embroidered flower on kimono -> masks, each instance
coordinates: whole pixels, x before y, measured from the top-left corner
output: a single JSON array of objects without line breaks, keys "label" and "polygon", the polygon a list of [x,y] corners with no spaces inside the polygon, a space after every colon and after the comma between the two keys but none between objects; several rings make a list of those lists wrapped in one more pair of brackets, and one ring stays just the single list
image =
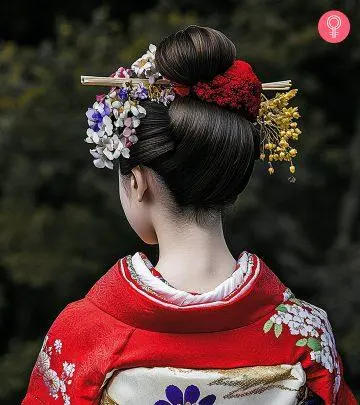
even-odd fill
[{"label": "embroidered flower on kimono", "polygon": [[301,322],[309,315],[309,312],[300,306],[298,305],[285,305],[289,313],[294,315],[294,320]]},{"label": "embroidered flower on kimono", "polygon": [[270,320],[271,318],[271,322],[272,321],[277,324],[279,324],[283,323],[283,320],[281,315],[280,315],[274,314],[276,315],[271,316]]},{"label": "embroidered flower on kimono", "polygon": [[[49,395],[55,399],[61,398],[62,397],[64,405],[71,405],[71,399],[67,392],[67,384],[71,384],[72,380],[68,377],[72,377],[75,371],[75,364],[64,361],[63,364],[63,369],[61,375],[51,367],[52,356],[56,356],[61,353],[63,345],[61,339],[55,339],[52,347],[48,345],[49,338],[47,335],[45,338],[37,360],[35,369],[42,377],[44,384],[49,388]],[[54,346],[55,350],[51,351]]]},{"label": "embroidered flower on kimono", "polygon": [[65,361],[63,364],[63,369],[66,376],[72,377],[75,370],[75,364],[73,363],[69,363]]},{"label": "embroidered flower on kimono", "polygon": [[287,289],[283,292],[283,301],[287,301],[290,298],[294,296],[294,295],[290,289],[289,288],[285,288]]},{"label": "embroidered flower on kimono", "polygon": [[49,370],[46,370],[43,376],[44,381],[47,386],[48,386],[50,393],[50,395],[56,397],[57,399],[57,394],[60,388],[60,379],[55,371],[51,369],[47,369]]},{"label": "embroidered flower on kimono", "polygon": [[284,293],[284,302],[288,301],[292,304],[282,303],[276,307],[276,311],[265,323],[263,327],[264,332],[268,333],[272,330],[278,339],[283,332],[283,325],[287,325],[291,335],[299,335],[303,336],[296,341],[296,346],[302,347],[307,346],[310,350],[310,359],[320,364],[331,373],[335,372],[335,380],[333,388],[334,399],[339,388],[339,384],[340,366],[334,336],[326,312],[322,309],[315,306],[305,301],[299,300],[294,297]]},{"label": "embroidered flower on kimono", "polygon": [[216,396],[212,394],[207,396],[203,398],[198,402],[200,396],[200,392],[199,388],[194,385],[191,385],[186,388],[184,394],[177,386],[173,385],[169,385],[165,390],[167,401],[163,400],[157,401],[154,405],[207,405],[213,405],[216,400]]},{"label": "embroidered flower on kimono", "polygon": [[341,382],[341,375],[339,374],[337,374],[335,378],[334,388],[333,390],[333,394],[335,397],[337,392],[338,392]]},{"label": "embroidered flower on kimono", "polygon": [[62,343],[60,339],[56,339],[54,343],[54,347],[56,352],[59,353],[61,353]]},{"label": "embroidered flower on kimono", "polygon": [[294,321],[290,321],[288,324],[290,332],[292,335],[296,335],[300,334],[300,331],[302,327],[301,323],[293,320]]},{"label": "embroidered flower on kimono", "polygon": [[70,396],[66,394],[63,395],[64,405],[70,405]]},{"label": "embroidered flower on kimono", "polygon": [[37,361],[37,365],[38,369],[41,374],[44,374],[47,369],[49,369],[50,365],[50,359],[49,355],[45,352],[41,350],[38,357]]},{"label": "embroidered flower on kimono", "polygon": [[309,313],[307,316],[307,318],[305,320],[307,323],[315,327],[316,328],[320,328],[321,326],[321,319],[319,317]]}]

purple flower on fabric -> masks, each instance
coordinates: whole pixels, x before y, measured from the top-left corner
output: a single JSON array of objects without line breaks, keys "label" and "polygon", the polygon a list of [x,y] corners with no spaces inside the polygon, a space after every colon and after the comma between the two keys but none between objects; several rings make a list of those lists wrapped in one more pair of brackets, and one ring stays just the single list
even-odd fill
[{"label": "purple flower on fabric", "polygon": [[88,119],[89,129],[90,127],[93,131],[97,132],[102,128],[103,124],[103,119],[105,116],[109,116],[111,112],[110,106],[105,102],[98,102],[94,103],[93,108],[88,108],[86,115]]},{"label": "purple flower on fabric", "polygon": [[165,390],[167,400],[160,400],[153,405],[213,405],[216,400],[216,396],[212,394],[207,396],[203,398],[198,402],[200,396],[200,392],[199,388],[194,385],[191,385],[186,388],[184,394],[182,392],[177,386],[173,385],[169,385]]}]

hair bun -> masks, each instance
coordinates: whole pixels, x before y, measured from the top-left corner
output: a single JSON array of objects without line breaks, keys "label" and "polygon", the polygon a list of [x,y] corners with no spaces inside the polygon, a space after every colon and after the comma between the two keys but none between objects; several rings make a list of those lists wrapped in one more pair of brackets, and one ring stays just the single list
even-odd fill
[{"label": "hair bun", "polygon": [[[175,202],[173,206],[176,212],[180,208],[182,213],[198,213],[205,210],[218,210],[235,201],[239,193],[246,187],[252,172],[255,160],[259,155],[259,145],[258,130],[246,116],[253,117],[258,107],[257,99],[260,84],[247,62],[235,61],[236,51],[233,43],[226,35],[209,27],[190,26],[167,37],[158,44],[155,55],[155,66],[162,76],[173,82],[188,87],[197,86],[197,95],[186,97],[175,97],[168,107],[158,103],[144,102],[147,114],[137,132],[139,141],[134,145],[130,158],[120,160],[121,172],[127,175],[136,164],[142,164],[150,168],[160,175]],[[209,89],[209,96],[213,102],[207,102],[201,99],[206,83],[212,81],[213,88]],[[250,84],[245,87],[244,83],[250,79]]]},{"label": "hair bun", "polygon": [[[246,61],[235,60],[236,49],[232,41],[222,33],[211,28],[192,25],[185,29],[171,35],[162,41],[158,46],[155,59],[156,66],[162,75],[176,84],[175,92],[180,95],[187,95],[190,91],[203,101],[215,103],[219,106],[235,110],[250,121],[255,121],[260,109],[262,84]],[[181,86],[186,86],[182,90]]]},{"label": "hair bun", "polygon": [[176,83],[192,86],[201,81],[210,81],[218,74],[223,73],[231,66],[235,59],[236,55],[236,48],[232,41],[224,34],[212,28],[190,25],[185,29],[172,34],[160,42],[157,47],[155,61],[156,69],[166,78]]}]

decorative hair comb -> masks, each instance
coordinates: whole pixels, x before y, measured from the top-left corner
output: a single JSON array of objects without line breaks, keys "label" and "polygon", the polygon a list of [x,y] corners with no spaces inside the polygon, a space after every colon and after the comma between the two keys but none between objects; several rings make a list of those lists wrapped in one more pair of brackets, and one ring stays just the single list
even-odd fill
[{"label": "decorative hair comb", "polygon": [[[111,87],[110,93],[97,95],[95,104],[86,111],[89,126],[85,142],[97,145],[89,151],[94,158],[94,165],[98,168],[113,168],[113,161],[121,156],[129,159],[131,146],[137,142],[136,129],[140,124],[140,119],[146,116],[146,109],[140,105],[142,100],[148,100],[168,105],[178,96],[182,97],[192,93],[203,100],[236,110],[260,128],[261,144],[260,158],[268,161],[270,174],[274,173],[273,161],[289,161],[291,174],[295,173],[294,158],[298,152],[289,144],[298,139],[301,132],[294,120],[299,119],[298,107],[288,107],[289,100],[296,95],[297,89],[290,90],[292,84],[290,80],[267,83],[261,83],[248,63],[237,59],[225,73],[215,76],[210,82],[199,82],[192,87],[172,82],[161,76],[155,67],[155,58],[156,46],[151,43],[147,52],[132,64],[130,68],[121,67],[109,77],[81,76],[81,84],[86,85]],[[276,95],[268,100],[262,91],[277,91]],[[296,179],[292,176],[288,179],[292,182]]]}]

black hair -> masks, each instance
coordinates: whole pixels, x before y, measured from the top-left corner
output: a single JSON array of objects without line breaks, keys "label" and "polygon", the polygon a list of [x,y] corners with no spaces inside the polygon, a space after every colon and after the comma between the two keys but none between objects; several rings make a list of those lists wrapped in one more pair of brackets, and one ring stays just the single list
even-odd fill
[{"label": "black hair", "polygon": [[[141,102],[147,113],[137,130],[138,142],[131,146],[130,158],[120,157],[120,171],[122,175],[130,174],[132,168],[138,165],[146,166],[154,171],[170,192],[178,210],[197,214],[201,212],[220,211],[227,206],[234,203],[247,184],[253,170],[254,162],[259,156],[259,135],[255,125],[235,111],[220,107],[215,104],[203,101],[191,93],[184,97],[177,96],[173,102],[167,107],[160,103],[148,101]],[[192,25],[165,38],[158,44],[155,56],[155,63],[158,70],[163,76],[175,82],[187,85],[193,85],[200,81],[208,81],[218,74],[223,73],[231,66],[236,56],[236,49],[232,41],[222,33],[212,28]]]}]

